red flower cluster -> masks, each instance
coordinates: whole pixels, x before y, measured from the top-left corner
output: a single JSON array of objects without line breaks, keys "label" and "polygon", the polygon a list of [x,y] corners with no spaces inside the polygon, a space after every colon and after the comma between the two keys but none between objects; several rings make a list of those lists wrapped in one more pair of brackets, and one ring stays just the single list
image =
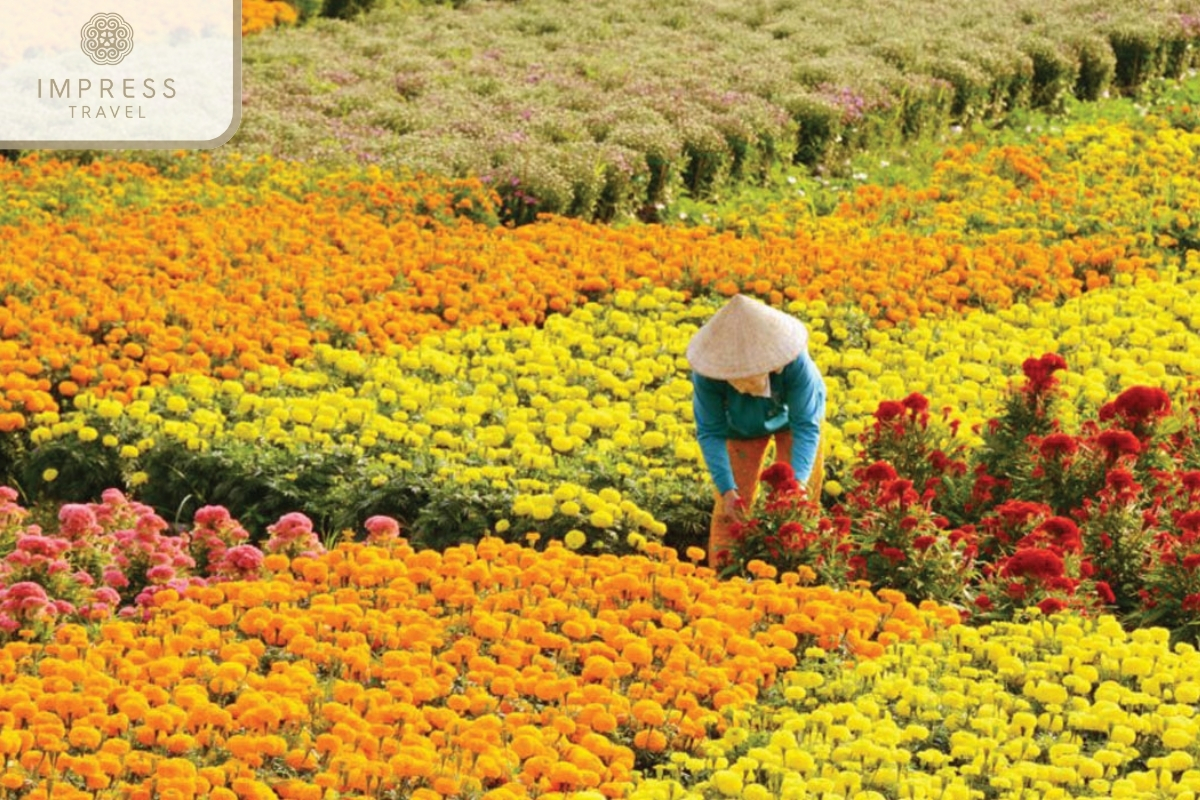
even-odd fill
[{"label": "red flower cluster", "polygon": [[1059,370],[1067,370],[1067,364],[1063,356],[1053,353],[1048,353],[1038,358],[1029,358],[1024,361],[1022,367],[1024,374],[1028,380],[1024,390],[1028,393],[1034,395],[1042,395],[1053,389],[1057,384],[1057,380],[1053,373]]},{"label": "red flower cluster", "polygon": [[1045,437],[1039,445],[1039,451],[1043,458],[1050,460],[1058,460],[1075,455],[1080,448],[1074,436],[1058,432]]},{"label": "red flower cluster", "polygon": [[1103,432],[1097,437],[1097,443],[1103,451],[1108,462],[1113,463],[1123,456],[1139,454],[1142,449],[1141,444],[1137,436],[1128,431],[1119,429],[1111,429]]},{"label": "red flower cluster", "polygon": [[1099,412],[1099,419],[1104,422],[1119,420],[1126,428],[1139,434],[1144,438],[1155,421],[1169,415],[1171,408],[1170,398],[1162,389],[1145,386],[1134,386],[1125,390],[1113,401],[1102,406]]},{"label": "red flower cluster", "polygon": [[1063,577],[1064,571],[1064,563],[1062,557],[1051,550],[1027,548],[1018,550],[1005,562],[999,574],[1008,577],[1030,577],[1045,583],[1051,579]]}]

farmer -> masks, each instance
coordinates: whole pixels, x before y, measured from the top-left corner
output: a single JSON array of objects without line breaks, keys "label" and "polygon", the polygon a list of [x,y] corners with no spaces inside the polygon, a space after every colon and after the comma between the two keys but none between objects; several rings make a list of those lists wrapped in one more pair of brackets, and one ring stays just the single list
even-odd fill
[{"label": "farmer", "polygon": [[819,441],[825,412],[826,388],[822,377],[807,351],[808,333],[803,323],[789,315],[743,295],[736,295],[711,317],[692,338],[685,353],[693,371],[693,406],[699,444],[715,487],[716,498],[708,544],[708,564],[715,568],[725,559],[732,544],[732,524],[744,520],[744,511],[753,503],[767,445],[774,436],[776,460],[789,462],[803,491],[817,499],[823,482],[823,459]]}]

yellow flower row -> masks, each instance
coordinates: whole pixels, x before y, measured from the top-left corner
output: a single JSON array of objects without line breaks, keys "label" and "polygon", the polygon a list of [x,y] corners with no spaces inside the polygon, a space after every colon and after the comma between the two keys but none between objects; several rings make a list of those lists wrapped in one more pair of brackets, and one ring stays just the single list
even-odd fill
[{"label": "yellow flower row", "polygon": [[[630,511],[632,496],[607,502],[551,498],[557,487],[598,471],[626,478],[645,491],[666,486],[669,494],[695,493],[708,480],[694,435],[688,368],[683,353],[691,333],[716,309],[715,301],[684,302],[682,294],[662,289],[617,292],[610,306],[593,305],[549,319],[542,328],[454,330],[378,357],[318,345],[312,359],[284,372],[268,366],[237,381],[178,375],[161,389],[142,387],[128,406],[84,392],[74,399],[75,412],[38,414],[30,434],[34,446],[65,439],[114,448],[135,472],[141,455],[169,440],[197,451],[273,445],[301,450],[346,449],[367,459],[367,478],[380,484],[398,469],[517,491],[513,513],[541,522],[559,513],[606,527],[626,514],[644,531],[662,530],[643,510]],[[1068,400],[1063,421],[1070,426],[1130,384],[1153,385],[1176,394],[1198,382],[1200,363],[1193,298],[1200,289],[1200,257],[1192,252],[1182,269],[1167,269],[1157,278],[1088,293],[1065,304],[1018,304],[994,313],[978,312],[891,331],[874,330],[820,302],[795,302],[787,307],[810,325],[812,353],[829,386],[827,449],[834,493],[837,475],[855,460],[856,441],[880,401],[919,392],[963,422],[959,435],[968,444],[979,443],[971,429],[996,413],[1004,389],[1030,354],[1061,352],[1071,368],[1062,378]]]},{"label": "yellow flower row", "polygon": [[348,544],[315,558],[266,557],[262,582],[232,582],[159,593],[146,620],[62,626],[47,643],[11,641],[0,649],[0,786],[28,797],[46,797],[52,786],[80,787],[70,797],[104,791],[126,797],[293,798],[403,794],[426,798],[472,795],[498,800],[589,790],[610,798],[628,794],[638,754],[692,747],[723,725],[720,709],[752,702],[782,674],[822,647],[876,655],[886,642],[926,639],[959,619],[956,611],[930,604],[917,608],[897,596],[802,587],[795,579],[718,582],[712,572],[652,546],[653,557],[582,557],[558,546],[541,553],[487,539],[471,546],[415,553],[402,539],[386,547]]},{"label": "yellow flower row", "polygon": [[[1034,617],[1028,620],[978,628],[955,626],[932,641],[898,643],[878,659],[847,668],[817,660],[784,676],[781,701],[727,710],[732,722],[721,739],[707,745],[700,754],[675,753],[665,770],[680,777],[643,781],[630,796],[634,800],[737,797],[755,800],[835,795],[862,800],[890,797],[913,798],[1118,798],[1191,797],[1200,791],[1200,723],[1195,708],[1200,699],[1200,653],[1188,645],[1169,646],[1164,628],[1125,631],[1114,618]],[[684,771],[703,779],[683,782]]]}]

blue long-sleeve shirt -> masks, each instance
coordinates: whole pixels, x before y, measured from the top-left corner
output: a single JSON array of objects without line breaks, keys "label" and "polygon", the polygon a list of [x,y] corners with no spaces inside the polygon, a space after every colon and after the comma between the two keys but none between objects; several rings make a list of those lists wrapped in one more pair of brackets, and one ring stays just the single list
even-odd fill
[{"label": "blue long-sleeve shirt", "polygon": [[751,439],[773,434],[787,426],[791,429],[793,440],[790,461],[798,481],[803,484],[809,479],[814,466],[826,404],[826,387],[818,369],[808,353],[803,353],[777,373],[770,373],[771,398],[747,395],[737,391],[728,381],[711,379],[693,371],[693,406],[699,444],[710,474],[720,494],[736,488],[726,444],[726,439]]}]

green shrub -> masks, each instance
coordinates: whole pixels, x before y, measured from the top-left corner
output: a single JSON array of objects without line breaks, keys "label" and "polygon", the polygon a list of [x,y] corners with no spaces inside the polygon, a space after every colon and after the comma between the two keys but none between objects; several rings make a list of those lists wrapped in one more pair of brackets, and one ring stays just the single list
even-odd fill
[{"label": "green shrub", "polygon": [[1055,110],[1060,110],[1079,80],[1080,65],[1072,53],[1052,41],[1045,39],[1035,39],[1024,45],[1024,51],[1031,60],[1031,78],[1029,92],[1029,102],[1034,107]]},{"label": "green shrub", "polygon": [[1078,75],[1073,92],[1078,99],[1086,101],[1095,101],[1106,95],[1114,79],[1116,70],[1116,58],[1107,40],[1100,35],[1090,34],[1074,38],[1068,44],[1078,62]]},{"label": "green shrub", "polygon": [[1126,24],[1111,30],[1108,35],[1115,59],[1114,83],[1117,89],[1124,93],[1134,94],[1139,87],[1151,79],[1162,75],[1165,64],[1164,53],[1161,47],[1162,41],[1158,33],[1149,27]]}]

